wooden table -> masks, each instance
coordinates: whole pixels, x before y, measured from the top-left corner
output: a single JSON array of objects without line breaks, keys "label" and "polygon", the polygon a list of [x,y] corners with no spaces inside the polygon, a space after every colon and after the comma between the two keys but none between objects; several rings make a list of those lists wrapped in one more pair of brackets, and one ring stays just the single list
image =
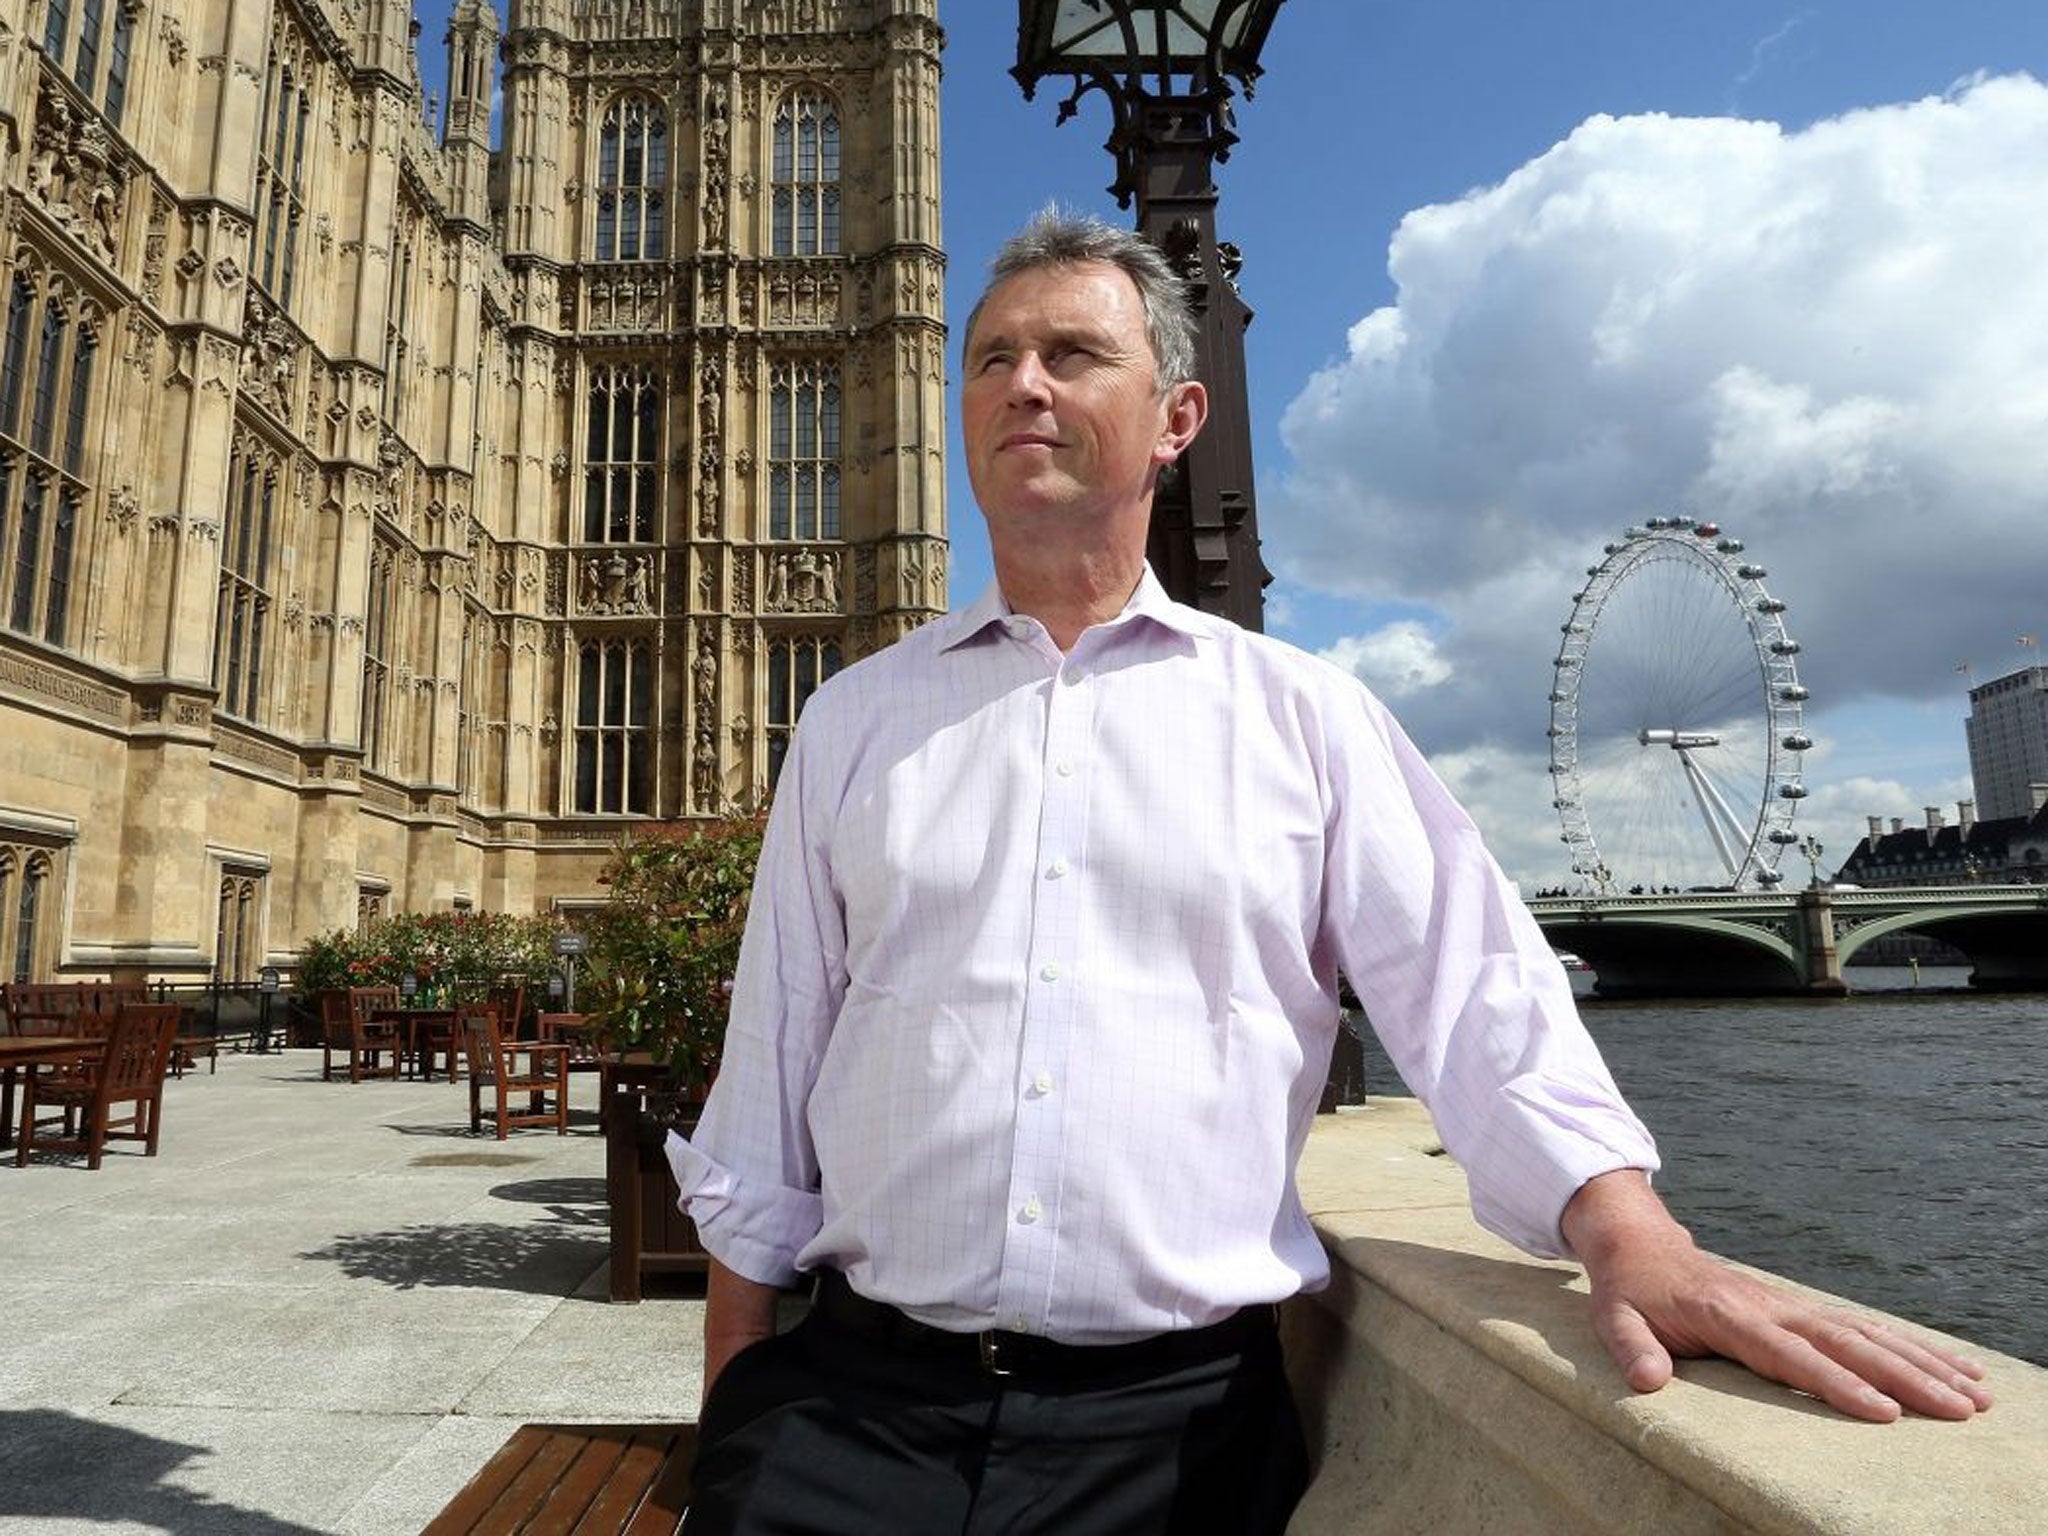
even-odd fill
[{"label": "wooden table", "polygon": [[373,1009],[370,1016],[372,1021],[393,1023],[400,1032],[399,1054],[403,1072],[411,1077],[430,1081],[434,1078],[431,1030],[444,1026],[448,1033],[447,1074],[449,1082],[455,1079],[454,1054],[460,1042],[456,1037],[459,1013],[454,1007],[400,1007]]},{"label": "wooden table", "polygon": [[688,1500],[688,1477],[696,1450],[696,1424],[531,1424],[522,1426],[427,1527],[422,1536],[512,1536],[516,1533],[560,1533],[565,1536],[675,1536]]},{"label": "wooden table", "polygon": [[31,1035],[0,1036],[0,1148],[12,1146],[14,1134],[14,1100],[17,1072],[47,1065],[67,1065],[90,1059],[105,1050],[104,1037],[75,1035]]}]

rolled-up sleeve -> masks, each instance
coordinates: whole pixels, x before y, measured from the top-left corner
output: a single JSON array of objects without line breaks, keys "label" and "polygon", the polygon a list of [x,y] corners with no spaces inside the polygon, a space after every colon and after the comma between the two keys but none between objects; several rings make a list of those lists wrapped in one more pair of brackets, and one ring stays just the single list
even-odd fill
[{"label": "rolled-up sleeve", "polygon": [[665,1149],[680,1192],[679,1206],[694,1220],[706,1250],[748,1280],[784,1285],[796,1275],[795,1257],[822,1225],[818,1167],[806,1116],[810,1094],[845,991],[845,933],[842,907],[829,869],[829,791],[819,785],[805,742],[819,730],[822,696],[814,698],[783,766],[750,902],[723,1057],[702,1117],[689,1139],[671,1133]]},{"label": "rolled-up sleeve", "polygon": [[1328,713],[1324,757],[1329,810],[1324,933],[1404,1082],[1431,1111],[1446,1148],[1468,1175],[1475,1219],[1524,1250],[1545,1257],[1568,1252],[1558,1225],[1564,1206],[1586,1179],[1622,1167],[1657,1169],[1655,1143],[1623,1099],[1579,1015],[1565,971],[1522,900],[1485,848],[1473,823],[1383,707],[1362,692]]}]

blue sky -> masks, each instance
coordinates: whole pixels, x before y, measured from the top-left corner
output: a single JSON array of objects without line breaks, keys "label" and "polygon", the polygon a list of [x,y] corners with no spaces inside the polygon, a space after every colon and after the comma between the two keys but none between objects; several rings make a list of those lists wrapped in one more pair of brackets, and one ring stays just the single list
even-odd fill
[{"label": "blue sky", "polygon": [[[1527,886],[1563,878],[1544,763],[1550,659],[1583,569],[1624,525],[1657,512],[1698,511],[1743,534],[1785,600],[1814,694],[1803,823],[1845,855],[1870,814],[1910,816],[1968,793],[1960,662],[1980,680],[2035,658],[2015,637],[2048,630],[2048,559],[2037,531],[2048,484],[2048,296],[2048,8],[2015,0],[1839,0],[1803,5],[1684,1],[1291,0],[1273,26],[1259,95],[1238,111],[1242,144],[1221,171],[1220,233],[1242,245],[1261,528],[1275,572],[1268,629],[1350,667],[1390,700]],[[949,314],[964,319],[999,241],[1048,199],[1115,218],[1100,99],[1059,127],[1052,83],[1027,105],[1013,82],[1015,6],[940,0],[948,39],[943,102]],[[953,601],[971,602],[990,567],[955,441],[950,454]],[[422,8],[430,46],[444,22]]]}]

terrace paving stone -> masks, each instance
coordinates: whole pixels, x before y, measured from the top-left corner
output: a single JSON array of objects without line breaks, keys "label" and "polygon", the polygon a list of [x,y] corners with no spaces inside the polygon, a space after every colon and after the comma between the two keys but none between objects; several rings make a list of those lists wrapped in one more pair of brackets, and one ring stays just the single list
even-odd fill
[{"label": "terrace paving stone", "polygon": [[264,1056],[223,1053],[218,1071],[167,1083],[160,1156],[115,1143],[96,1173],[77,1159],[0,1160],[0,1376],[0,1535],[179,1530],[254,1536],[417,1532],[523,1422],[562,1420],[634,1422],[694,1418],[701,1379],[701,1301],[686,1293],[653,1295],[639,1307],[609,1305],[603,1144],[596,1131],[594,1077],[572,1079],[572,1134],[520,1130],[505,1142],[469,1133],[467,1093],[458,1083],[320,1082],[317,1050]]}]

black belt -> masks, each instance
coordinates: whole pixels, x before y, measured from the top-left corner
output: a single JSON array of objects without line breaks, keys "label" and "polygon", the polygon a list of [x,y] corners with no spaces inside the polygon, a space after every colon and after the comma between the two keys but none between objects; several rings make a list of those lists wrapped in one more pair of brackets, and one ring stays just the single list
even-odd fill
[{"label": "black belt", "polygon": [[1005,1330],[960,1333],[920,1322],[896,1308],[858,1295],[839,1271],[819,1270],[812,1315],[845,1331],[903,1352],[976,1364],[990,1376],[1027,1378],[1046,1383],[1069,1383],[1112,1376],[1143,1376],[1211,1362],[1241,1351],[1276,1332],[1277,1308],[1270,1304],[1243,1308],[1217,1323],[1199,1328],[1173,1331],[1130,1342],[1098,1345],[1070,1345],[1045,1337]]}]

